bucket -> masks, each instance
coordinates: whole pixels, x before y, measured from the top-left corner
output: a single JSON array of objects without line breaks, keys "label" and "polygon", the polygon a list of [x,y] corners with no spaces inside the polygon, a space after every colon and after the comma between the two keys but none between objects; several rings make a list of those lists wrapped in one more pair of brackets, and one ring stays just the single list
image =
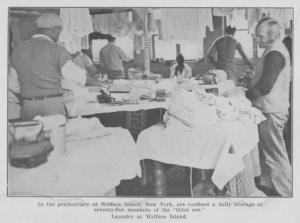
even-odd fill
[{"label": "bucket", "polygon": [[63,126],[59,126],[52,129],[50,135],[50,139],[52,146],[53,144],[54,149],[51,153],[50,155],[51,157],[61,155],[65,153],[66,151],[65,129],[65,125],[61,125]]}]

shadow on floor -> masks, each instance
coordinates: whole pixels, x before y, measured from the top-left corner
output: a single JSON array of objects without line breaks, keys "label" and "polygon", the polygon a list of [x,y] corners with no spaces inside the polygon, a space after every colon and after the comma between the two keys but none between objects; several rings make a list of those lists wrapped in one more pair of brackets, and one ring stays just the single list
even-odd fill
[{"label": "shadow on floor", "polygon": [[[191,195],[189,178],[185,178],[185,171],[184,167],[179,166],[175,166],[166,172],[167,178],[167,184],[168,196],[181,197],[190,197]],[[123,180],[116,190],[117,196],[141,196],[146,197],[153,196],[153,185],[152,187],[153,182],[152,181],[148,181],[146,185],[142,186],[140,182],[140,178],[137,177],[131,180]]]}]

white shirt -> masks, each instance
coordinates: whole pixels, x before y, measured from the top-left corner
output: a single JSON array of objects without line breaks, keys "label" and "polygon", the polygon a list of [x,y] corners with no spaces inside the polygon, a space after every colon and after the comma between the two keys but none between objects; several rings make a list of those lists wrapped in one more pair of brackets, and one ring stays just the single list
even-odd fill
[{"label": "white shirt", "polygon": [[[181,74],[178,74],[178,76],[180,76],[184,78],[188,78],[192,77],[192,71],[191,67],[184,63],[184,67]],[[175,75],[176,66],[179,64],[176,64],[174,65],[170,68],[170,78],[173,78]]]}]

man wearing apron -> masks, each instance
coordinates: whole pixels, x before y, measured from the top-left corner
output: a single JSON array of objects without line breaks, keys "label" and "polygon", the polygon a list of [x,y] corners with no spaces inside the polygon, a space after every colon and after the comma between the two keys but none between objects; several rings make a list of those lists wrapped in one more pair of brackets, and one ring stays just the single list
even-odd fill
[{"label": "man wearing apron", "polygon": [[255,36],[260,48],[264,48],[265,50],[258,64],[253,78],[250,85],[250,89],[247,93],[248,98],[252,101],[253,106],[261,110],[267,119],[259,124],[259,133],[260,141],[259,146],[265,157],[265,162],[270,171],[271,181],[278,195],[287,197],[292,195],[292,169],[289,161],[283,136],[283,131],[288,119],[289,98],[290,76],[290,57],[288,51],[279,38],[280,32],[278,22],[271,18],[267,18],[260,21],[257,26],[255,32]]}]

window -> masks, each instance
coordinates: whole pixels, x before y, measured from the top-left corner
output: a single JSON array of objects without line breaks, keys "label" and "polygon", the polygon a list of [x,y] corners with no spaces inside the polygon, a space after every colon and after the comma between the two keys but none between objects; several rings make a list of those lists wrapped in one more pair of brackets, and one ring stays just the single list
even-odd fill
[{"label": "window", "polygon": [[[261,49],[258,45],[255,40],[252,36],[252,34],[249,34],[248,29],[248,22],[245,18],[243,10],[239,10],[240,15],[239,16],[237,11],[236,9],[233,13],[234,18],[235,16],[234,22],[235,23],[231,25],[236,27],[235,37],[240,43],[247,57],[252,58],[260,58],[262,55],[265,49]],[[240,54],[236,51],[235,58],[241,59],[242,58]],[[280,29],[281,34],[281,38],[284,37],[284,29]]]},{"label": "window", "polygon": [[[241,16],[237,14],[237,10],[236,9],[233,13],[234,18],[235,16],[234,24],[231,25],[236,27],[235,37],[241,45],[243,49],[243,50],[248,58],[254,58],[254,48],[255,44],[254,44],[252,35],[248,33],[248,21],[246,20],[244,15]],[[242,57],[237,50],[235,54],[235,58],[239,59],[243,58]]]},{"label": "window", "polygon": [[175,60],[178,53],[182,53],[185,58],[185,60],[195,60],[203,57],[203,42],[201,41],[197,42],[179,41],[181,42],[159,40],[158,36],[154,35],[152,38],[152,42],[154,47],[152,48],[154,52],[153,51],[152,58],[154,59],[158,58],[162,58],[165,60]]},{"label": "window", "polygon": [[173,41],[169,41],[159,40],[158,36],[156,35],[152,37],[154,49],[153,55],[153,59],[159,58],[163,58],[165,60],[175,60],[177,52],[176,51],[176,43]]},{"label": "window", "polygon": [[[125,54],[129,56],[130,59],[133,59],[133,41],[129,36],[126,36],[122,37],[117,37],[116,40],[115,44],[121,48],[125,53]],[[93,61],[95,62],[99,62],[99,53],[103,46],[107,45],[108,41],[105,39],[97,39],[99,40],[94,40],[92,41],[92,45]]]}]

